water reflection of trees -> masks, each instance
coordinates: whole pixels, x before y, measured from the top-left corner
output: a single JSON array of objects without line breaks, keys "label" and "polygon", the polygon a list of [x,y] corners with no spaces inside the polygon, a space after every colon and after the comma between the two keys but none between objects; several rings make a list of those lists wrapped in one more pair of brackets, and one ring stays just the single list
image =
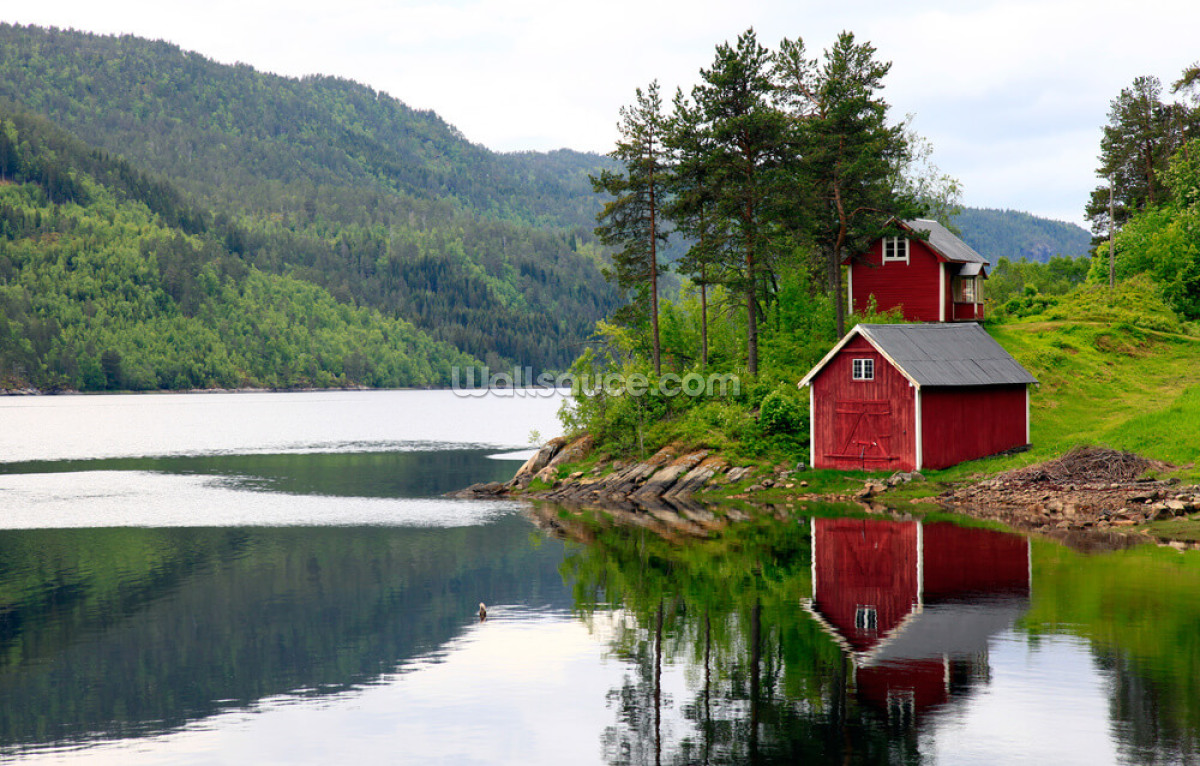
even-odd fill
[{"label": "water reflection of trees", "polygon": [[440,649],[473,621],[479,601],[569,607],[557,569],[562,556],[560,545],[529,546],[529,526],[517,515],[486,525],[455,528],[132,529],[0,531],[0,754],[21,746],[157,734],[209,715],[281,694],[327,695],[372,682],[411,659]]},{"label": "water reflection of trees", "polygon": [[1105,555],[1086,555],[1046,542],[1034,546],[1034,575],[1037,596],[1021,627],[1034,638],[1063,632],[1085,639],[1092,646],[1096,664],[1110,681],[1110,718],[1122,757],[1136,763],[1200,763],[1200,551],[1183,552],[1151,545]]},{"label": "water reflection of trees", "polygon": [[[890,727],[884,714],[860,705],[848,691],[850,666],[841,649],[798,605],[811,594],[811,549],[807,526],[760,517],[734,525],[712,538],[680,546],[645,529],[611,524],[601,517],[558,519],[558,528],[570,537],[589,540],[566,559],[564,576],[574,583],[576,606],[589,620],[611,604],[619,606],[629,617],[618,622],[613,648],[632,668],[623,685],[609,693],[616,720],[605,733],[606,760],[614,764],[718,764],[822,762],[905,763],[918,761],[916,730]],[[661,683],[663,665],[688,667],[692,677],[686,700],[665,699]]]},{"label": "water reflection of trees", "polygon": [[[556,516],[557,531],[587,543],[574,548],[565,564],[564,578],[573,583],[576,606],[587,619],[597,619],[610,607],[624,611],[611,644],[631,669],[623,684],[609,693],[614,720],[605,733],[604,754],[612,764],[857,763],[919,763],[918,737],[937,733],[925,725],[990,681],[988,654],[946,655],[945,694],[924,720],[872,698],[868,678],[879,666],[855,667],[854,654],[798,606],[812,594],[813,565],[809,523],[761,516],[728,527],[706,539],[668,540],[646,528],[616,524],[604,516]],[[1008,624],[1032,604],[1018,626],[1036,642],[1038,635],[1065,634],[1086,638],[1109,685],[1110,719],[1117,751],[1132,763],[1196,762],[1200,734],[1200,554],[1148,548],[1086,556],[1046,541],[1032,546],[1032,596],[992,595],[989,608]],[[687,696],[674,700],[663,689],[664,668],[688,667]],[[943,603],[926,604],[924,615],[957,617],[963,594],[942,593]]]}]

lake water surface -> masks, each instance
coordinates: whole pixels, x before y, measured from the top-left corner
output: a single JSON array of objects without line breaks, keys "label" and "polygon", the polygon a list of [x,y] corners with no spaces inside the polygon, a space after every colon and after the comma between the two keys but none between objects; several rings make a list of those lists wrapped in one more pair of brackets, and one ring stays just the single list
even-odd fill
[{"label": "lake water surface", "polygon": [[0,398],[0,761],[37,763],[141,764],[440,763],[452,764],[1029,763],[1194,763],[1200,759],[1200,554],[1153,546],[1084,554],[1045,540],[943,520],[856,518],[816,506],[797,516],[760,512],[702,541],[678,542],[604,518],[562,518],[547,535],[519,502],[452,501],[439,495],[467,484],[510,477],[534,429],[544,438],[556,434],[559,397],[455,397],[452,392],[410,391]]}]

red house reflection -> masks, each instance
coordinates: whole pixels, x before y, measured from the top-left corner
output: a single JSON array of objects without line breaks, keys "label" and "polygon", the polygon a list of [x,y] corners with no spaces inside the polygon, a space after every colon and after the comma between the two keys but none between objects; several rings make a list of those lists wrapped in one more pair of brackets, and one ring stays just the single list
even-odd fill
[{"label": "red house reflection", "polygon": [[849,654],[854,666],[854,681],[859,699],[888,712],[889,718],[918,718],[923,712],[949,701],[953,692],[987,676],[987,647],[989,638],[1010,626],[1027,608],[1031,585],[1029,542],[1022,536],[943,523],[842,518],[812,520],[813,597],[806,607]]}]

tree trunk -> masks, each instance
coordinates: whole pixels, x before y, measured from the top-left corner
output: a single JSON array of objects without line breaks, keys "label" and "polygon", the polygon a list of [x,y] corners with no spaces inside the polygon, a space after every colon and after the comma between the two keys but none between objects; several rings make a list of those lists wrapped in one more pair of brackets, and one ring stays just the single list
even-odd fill
[{"label": "tree trunk", "polygon": [[[700,284],[701,308],[701,365],[703,370],[707,370],[709,357],[708,327],[707,324],[707,283],[702,281]],[[702,270],[702,280],[704,275]]]},{"label": "tree trunk", "polygon": [[649,263],[651,294],[652,352],[653,369],[656,377],[661,375],[660,343],[657,281],[658,283],[657,254],[657,218],[655,181],[652,168],[650,174],[650,204],[649,208],[650,222],[650,265]]},{"label": "tree trunk", "polygon": [[837,335],[839,339],[845,335],[846,314],[843,296],[842,276],[840,263],[841,259],[841,246],[835,246],[832,255],[831,267],[832,271],[832,281],[834,289],[834,297],[836,308],[836,317]]},{"label": "tree trunk", "polygon": [[748,253],[746,259],[746,266],[747,274],[746,278],[745,299],[747,314],[747,339],[748,371],[751,377],[757,377],[758,367],[758,350],[757,346],[758,336],[756,301],[756,285],[754,263],[754,257]]}]

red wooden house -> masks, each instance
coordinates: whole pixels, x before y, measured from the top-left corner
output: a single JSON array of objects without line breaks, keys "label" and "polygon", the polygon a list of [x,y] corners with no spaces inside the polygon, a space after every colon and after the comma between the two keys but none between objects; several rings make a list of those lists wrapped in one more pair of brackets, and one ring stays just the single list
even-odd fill
[{"label": "red wooden house", "polygon": [[866,703],[913,720],[926,711],[950,701],[953,691],[969,689],[971,679],[987,678],[987,651],[990,638],[1013,624],[1028,607],[1031,584],[1029,541],[1018,535],[941,523],[841,518],[812,519],[813,595],[805,608],[851,657],[857,696]]},{"label": "red wooden house", "polygon": [[902,236],[886,237],[876,241],[868,252],[851,258],[848,266],[847,285],[849,312],[864,313],[872,299],[878,312],[899,308],[905,320],[916,322],[978,321],[984,318],[983,287],[988,261],[939,223],[928,219],[897,222],[903,231],[927,235],[927,240]]},{"label": "red wooden house", "polygon": [[945,467],[1029,444],[1029,385],[1038,381],[976,323],[942,324],[859,324],[847,334],[798,384],[810,387],[810,460],[812,467],[848,470],[916,470]]}]

